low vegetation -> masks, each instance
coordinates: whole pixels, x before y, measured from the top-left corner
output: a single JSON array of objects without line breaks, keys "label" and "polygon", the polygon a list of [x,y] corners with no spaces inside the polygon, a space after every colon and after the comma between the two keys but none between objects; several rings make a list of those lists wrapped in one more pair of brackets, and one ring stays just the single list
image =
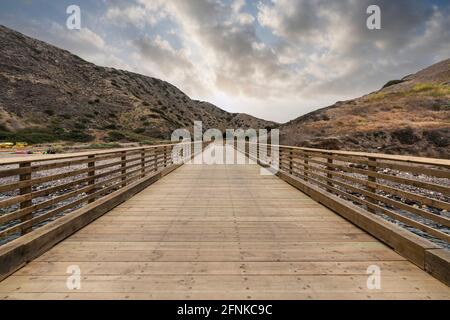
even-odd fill
[{"label": "low vegetation", "polygon": [[66,131],[62,129],[55,130],[44,128],[27,128],[19,130],[13,132],[4,130],[0,130],[0,141],[5,141],[18,142],[16,141],[26,142],[32,144],[49,143],[59,141],[84,142],[92,141],[94,137],[84,132],[76,130]]},{"label": "low vegetation", "polygon": [[[128,130],[111,130],[113,131],[109,131],[107,137],[104,139],[108,142],[137,142],[141,143],[150,140],[148,136],[143,134]],[[139,132],[142,130],[138,130]]]},{"label": "low vegetation", "polygon": [[394,85],[399,84],[404,82],[404,80],[393,80],[389,81],[382,87],[383,89]]},{"label": "low vegetation", "polygon": [[378,92],[376,93],[370,94],[367,98],[368,101],[372,102],[384,99],[386,97],[386,93],[382,92]]},{"label": "low vegetation", "polygon": [[87,149],[108,149],[115,148],[119,148],[122,146],[118,143],[93,143],[95,144],[90,144],[90,145],[85,148]]},{"label": "low vegetation", "polygon": [[450,95],[450,85],[441,84],[427,83],[419,83],[415,85],[414,84],[412,91],[418,93],[424,93],[431,96],[436,97],[438,97]]}]

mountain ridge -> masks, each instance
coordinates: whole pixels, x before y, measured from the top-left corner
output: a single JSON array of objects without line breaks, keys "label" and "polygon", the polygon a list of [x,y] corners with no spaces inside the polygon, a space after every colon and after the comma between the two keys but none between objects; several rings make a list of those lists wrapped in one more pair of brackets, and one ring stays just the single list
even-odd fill
[{"label": "mountain ridge", "polygon": [[276,122],[263,120],[249,115],[230,113],[210,103],[191,99],[183,92],[168,82],[136,73],[92,64],[69,52],[0,25],[0,86],[5,89],[0,93],[0,139],[18,136],[31,140],[33,135],[38,138],[82,141],[143,141],[147,139],[161,139],[170,140],[170,135],[175,129],[184,128],[192,130],[194,120],[202,121],[204,129],[215,128],[223,130],[229,127],[256,128],[276,127]]},{"label": "mountain ridge", "polygon": [[282,124],[260,119],[244,113],[230,113],[208,102],[192,99],[176,87],[166,81],[123,70],[97,66],[69,52],[0,25],[0,87],[5,90],[0,91],[0,140],[26,140],[31,143],[49,141],[146,142],[169,139],[174,129],[185,128],[192,131],[194,120],[202,120],[204,129],[217,128],[223,131],[227,128],[280,128],[280,143],[285,144],[318,148],[405,154],[450,158],[450,59],[444,60],[418,72],[389,82],[379,90],[355,99],[337,102],[330,106],[319,109]]},{"label": "mountain ridge", "polygon": [[450,59],[446,59],[420,71],[397,80],[391,80],[379,90],[351,100],[337,102],[333,105],[316,110],[285,123],[280,126],[280,141],[285,144],[308,147],[327,149],[405,154],[434,157],[450,158]]}]

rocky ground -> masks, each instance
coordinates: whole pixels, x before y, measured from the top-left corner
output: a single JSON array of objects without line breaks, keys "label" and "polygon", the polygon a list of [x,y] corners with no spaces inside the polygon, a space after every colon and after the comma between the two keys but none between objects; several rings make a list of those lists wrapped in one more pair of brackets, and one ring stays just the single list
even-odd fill
[{"label": "rocky ground", "polygon": [[[427,190],[413,186],[398,183],[387,180],[378,180],[378,183],[400,190],[450,203],[450,195],[443,194],[435,191]],[[432,177],[430,176],[414,174],[391,169],[382,169],[377,172],[384,174],[415,180],[450,187],[450,179]],[[377,191],[378,194],[390,199],[412,206],[416,208],[420,208],[433,214],[450,218],[450,212],[440,209],[423,205],[419,202],[407,199],[381,191]],[[416,221],[450,234],[450,228],[435,223],[430,220],[401,209],[379,202],[378,205]],[[441,246],[450,248],[450,244],[434,237],[422,231],[391,218],[383,214],[378,214],[383,218],[404,228]],[[357,178],[361,180],[366,180],[367,176],[359,174],[337,171],[339,173],[351,177]],[[358,188],[364,188],[364,186],[342,179],[336,178],[337,180]],[[366,199],[365,196],[357,192],[347,191],[340,187],[336,187],[362,199]],[[358,203],[353,202],[356,206],[366,207]],[[315,172],[318,174],[324,176],[324,173]],[[343,198],[340,194],[339,197]]]}]

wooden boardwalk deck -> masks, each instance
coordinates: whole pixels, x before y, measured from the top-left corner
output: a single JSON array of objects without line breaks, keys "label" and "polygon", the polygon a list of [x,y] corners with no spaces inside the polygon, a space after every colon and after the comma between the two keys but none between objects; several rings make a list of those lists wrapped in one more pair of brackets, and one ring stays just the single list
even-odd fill
[{"label": "wooden boardwalk deck", "polygon": [[[257,165],[184,165],[65,240],[0,283],[0,298],[8,299],[263,299],[450,299],[450,289],[369,235],[275,176],[261,176]],[[67,268],[71,265],[78,265],[81,270],[81,290],[70,290],[66,288]],[[367,269],[372,264],[381,268],[381,290],[371,290],[366,287]]]}]

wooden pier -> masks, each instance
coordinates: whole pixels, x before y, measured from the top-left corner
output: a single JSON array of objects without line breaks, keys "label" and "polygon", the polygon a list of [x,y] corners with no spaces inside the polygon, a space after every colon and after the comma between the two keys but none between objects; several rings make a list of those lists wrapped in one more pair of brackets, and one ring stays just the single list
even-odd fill
[{"label": "wooden pier", "polygon": [[[0,216],[0,222],[22,219],[0,231],[6,236],[18,231],[16,238],[0,246],[1,299],[450,299],[449,276],[449,257],[447,249],[378,216],[379,210],[389,210],[367,196],[369,192],[381,198],[377,190],[410,193],[417,201],[425,197],[382,183],[377,168],[383,164],[403,170],[419,170],[428,174],[447,175],[450,161],[446,160],[423,163],[423,158],[396,159],[370,154],[370,159],[362,160],[367,154],[323,153],[309,149],[280,147],[280,170],[277,175],[262,175],[258,164],[194,164],[176,165],[168,156],[172,146],[109,152],[37,158],[29,160],[6,159],[4,165],[17,164],[17,168],[7,168],[1,177],[11,173],[23,178],[8,184],[11,188],[21,187],[18,193],[0,201],[1,207],[21,203],[17,209]],[[27,222],[38,218],[29,207],[38,205],[32,192],[43,192],[22,181],[46,180],[32,175],[28,168],[67,166],[81,163],[87,166],[83,173],[79,167],[68,172],[76,171],[86,177],[74,177],[85,189],[79,207],[42,226]],[[353,201],[337,196],[343,190],[337,186],[345,180],[336,178],[345,174],[332,166],[373,172],[376,179],[368,179],[364,197],[349,193]],[[114,164],[118,168],[114,188],[106,182],[98,182],[100,161],[120,157]],[[71,290],[67,285],[71,265],[80,270],[80,288]],[[380,269],[380,287],[374,288],[367,284],[373,267]],[[446,232],[424,223],[428,231],[438,239],[448,237]],[[416,184],[440,190],[447,196],[448,187],[414,180]],[[439,208],[449,206],[444,200],[429,198],[424,202]],[[344,165],[345,161],[366,161],[366,168]],[[324,176],[313,170],[313,162],[324,164]],[[424,207],[412,207],[412,211],[433,218]],[[445,224],[449,219],[437,215],[437,222]],[[131,169],[127,163],[131,152],[132,163],[138,164]],[[367,207],[355,205],[358,199],[366,202]],[[321,155],[333,161],[320,160]],[[63,184],[77,183],[64,180]],[[240,150],[250,156],[249,150]],[[362,177],[348,176],[355,180]]]}]

